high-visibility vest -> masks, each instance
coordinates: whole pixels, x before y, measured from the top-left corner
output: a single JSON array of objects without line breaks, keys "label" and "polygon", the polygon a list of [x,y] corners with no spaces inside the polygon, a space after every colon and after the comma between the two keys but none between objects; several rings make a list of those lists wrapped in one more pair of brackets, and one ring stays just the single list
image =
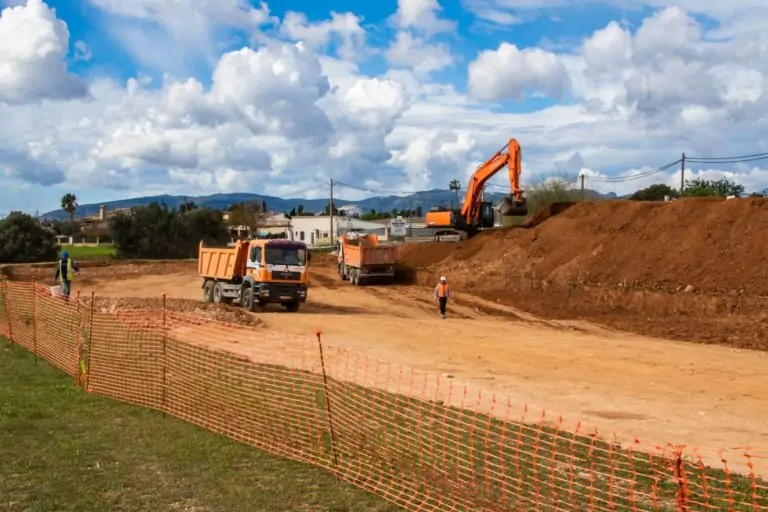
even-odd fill
[{"label": "high-visibility vest", "polygon": [[[67,258],[67,265],[66,270],[67,280],[71,281],[74,275],[74,271],[72,265],[72,260]],[[62,281],[63,275],[62,269],[62,265],[63,261],[59,260],[59,272],[58,281]]]},{"label": "high-visibility vest", "polygon": [[437,287],[438,297],[442,298],[443,297],[447,297],[450,290],[449,289],[449,285],[446,283],[438,283]]}]

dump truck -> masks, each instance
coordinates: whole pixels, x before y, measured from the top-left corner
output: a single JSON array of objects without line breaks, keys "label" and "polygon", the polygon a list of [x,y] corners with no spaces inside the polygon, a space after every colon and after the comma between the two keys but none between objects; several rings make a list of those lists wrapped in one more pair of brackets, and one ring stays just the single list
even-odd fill
[{"label": "dump truck", "polygon": [[355,232],[348,232],[337,241],[336,246],[338,257],[338,270],[341,280],[349,280],[354,286],[376,282],[394,282],[395,276],[395,267],[397,260],[397,245],[390,243],[382,243],[375,234],[366,234]]},{"label": "dump truck", "polygon": [[306,301],[308,293],[307,278],[307,268],[309,254],[305,243],[280,239],[271,240],[238,240],[233,246],[221,247],[205,247],[202,240],[199,247],[198,272],[200,276],[204,302],[227,303],[238,301],[242,307],[250,311],[262,309],[268,304],[280,303],[290,312],[298,311],[301,303]]}]

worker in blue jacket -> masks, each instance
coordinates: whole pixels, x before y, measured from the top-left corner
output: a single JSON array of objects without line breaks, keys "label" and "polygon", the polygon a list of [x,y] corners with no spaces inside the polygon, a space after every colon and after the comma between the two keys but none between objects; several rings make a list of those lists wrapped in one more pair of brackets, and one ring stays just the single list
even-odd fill
[{"label": "worker in blue jacket", "polygon": [[67,250],[61,252],[61,257],[56,268],[55,277],[55,281],[60,282],[62,293],[65,297],[70,297],[72,279],[75,273],[79,274],[80,272],[79,266],[69,258],[69,254]]}]

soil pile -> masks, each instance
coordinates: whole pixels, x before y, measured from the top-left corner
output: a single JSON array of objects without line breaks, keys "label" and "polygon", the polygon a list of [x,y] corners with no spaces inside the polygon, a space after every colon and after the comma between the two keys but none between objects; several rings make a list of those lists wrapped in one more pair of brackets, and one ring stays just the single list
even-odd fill
[{"label": "soil pile", "polygon": [[[164,307],[168,310],[189,314],[204,319],[254,327],[262,324],[261,319],[239,307],[215,304],[206,304],[195,300],[177,299],[167,299],[164,304],[162,299],[116,298],[104,298],[98,297],[94,303],[98,311],[106,313],[116,313],[122,310],[129,310],[133,309],[159,311]],[[88,304],[88,298],[83,301]]]},{"label": "soil pile", "polygon": [[440,274],[448,275],[456,290],[511,305],[544,317],[588,319],[624,330],[651,335],[768,350],[768,200],[760,198],[737,199],[688,199],[667,203],[612,201],[575,204],[529,229],[510,228],[482,234],[458,244],[418,244],[401,252],[403,264],[419,269],[417,282],[432,285]]},{"label": "soil pile", "polygon": [[483,234],[459,244],[422,244],[402,253],[403,263],[416,267],[437,266],[458,271],[466,270],[474,280],[483,275],[508,278],[523,276],[560,284],[576,283],[603,286],[623,286],[670,291],[691,285],[700,291],[757,295],[768,295],[768,200],[760,198],[726,200],[710,199],[690,199],[666,203],[611,201],[571,205],[540,224],[530,229],[511,228]]}]

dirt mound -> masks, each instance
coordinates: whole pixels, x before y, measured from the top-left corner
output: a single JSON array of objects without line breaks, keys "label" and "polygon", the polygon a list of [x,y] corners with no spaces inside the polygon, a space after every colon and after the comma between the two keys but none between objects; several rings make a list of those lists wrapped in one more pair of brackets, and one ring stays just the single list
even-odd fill
[{"label": "dirt mound", "polygon": [[527,228],[532,228],[551,218],[564,212],[577,203],[575,202],[557,202],[548,205],[542,208],[533,214],[528,216],[520,227]]},{"label": "dirt mound", "polygon": [[[632,321],[636,331],[659,333],[651,324],[654,313],[675,316],[675,322],[687,322],[685,328],[667,323],[666,331],[686,332],[684,338],[699,337],[717,341],[739,337],[721,317],[716,325],[706,316],[754,314],[754,325],[744,321],[740,333],[753,337],[748,331],[765,332],[765,321],[757,305],[753,308],[739,298],[768,296],[768,200],[760,198],[739,199],[688,199],[666,203],[611,201],[572,204],[559,213],[554,209],[540,214],[550,216],[531,229],[506,229],[482,234],[468,241],[456,244],[423,244],[402,252],[403,263],[414,268],[426,268],[419,277],[420,282],[431,282],[440,274],[447,274],[457,288],[487,299],[508,303],[536,313],[560,317],[599,318],[612,325],[611,315],[640,315]],[[643,297],[629,296],[633,293],[643,293]],[[705,327],[717,332],[704,332]]]},{"label": "dirt mound", "polygon": [[[88,284],[93,281],[98,281],[108,278],[112,280],[128,279],[144,275],[193,274],[197,272],[197,262],[190,260],[114,260],[108,263],[84,261],[78,263],[83,272],[82,276],[76,277],[78,285]],[[0,267],[0,272],[10,280],[21,281],[29,281],[36,280],[42,282],[53,281],[56,264],[50,263],[26,265],[16,265]]]},{"label": "dirt mound", "polygon": [[[205,319],[250,326],[258,326],[263,323],[258,317],[238,307],[203,303],[199,301],[182,299],[166,299],[165,308],[170,311],[186,313]],[[111,313],[129,309],[150,310],[159,311],[163,306],[162,299],[118,298],[112,298],[96,297],[94,305],[98,311]],[[83,301],[88,304],[89,299]]]},{"label": "dirt mound", "polygon": [[551,217],[537,226],[528,230],[508,229],[485,233],[465,242],[454,244],[421,244],[401,253],[403,263],[413,267],[439,266],[453,268],[471,266],[473,278],[490,273],[507,277],[535,274],[535,278],[564,284],[574,280],[581,284],[628,286],[669,291],[690,285],[700,291],[757,295],[768,295],[768,199],[750,198],[727,200],[693,199],[664,203],[610,201],[569,205],[563,212]]},{"label": "dirt mound", "polygon": [[317,267],[328,268],[337,266],[337,257],[336,253],[330,252],[318,252],[312,251],[311,256],[310,267]]}]

